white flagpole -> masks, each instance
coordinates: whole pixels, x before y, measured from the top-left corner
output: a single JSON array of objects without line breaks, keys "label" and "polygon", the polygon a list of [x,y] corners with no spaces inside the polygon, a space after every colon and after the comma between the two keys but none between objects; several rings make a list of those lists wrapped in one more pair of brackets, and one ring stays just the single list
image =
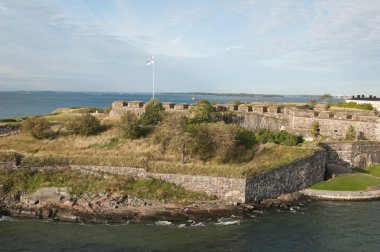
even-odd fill
[{"label": "white flagpole", "polygon": [[155,99],[155,79],[154,81],[155,77],[154,68],[155,68],[155,64],[153,56],[152,55],[153,65],[153,99]]}]

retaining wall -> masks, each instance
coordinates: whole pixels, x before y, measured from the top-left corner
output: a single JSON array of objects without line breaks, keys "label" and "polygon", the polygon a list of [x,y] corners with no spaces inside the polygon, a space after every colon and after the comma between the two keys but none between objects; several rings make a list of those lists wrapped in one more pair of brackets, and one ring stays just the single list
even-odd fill
[{"label": "retaining wall", "polygon": [[294,162],[290,164],[283,165],[273,170],[259,174],[253,177],[247,179],[246,185],[245,200],[247,202],[255,202],[270,198],[276,198],[282,194],[294,192],[302,190],[312,185],[320,182],[324,180],[325,167],[326,163],[326,151],[318,151],[311,156]]},{"label": "retaining wall", "polygon": [[362,142],[340,143],[329,142],[325,143],[322,143],[319,145],[327,150],[327,162],[331,164],[337,164],[352,167],[359,167],[361,168],[371,166],[375,164],[380,163],[380,142]]},{"label": "retaining wall", "polygon": [[[140,179],[155,178],[175,184],[187,190],[206,194],[216,196],[226,201],[243,203],[263,200],[269,198],[275,198],[284,193],[296,192],[323,180],[324,176],[326,155],[324,151],[319,151],[311,156],[277,168],[273,170],[245,179],[180,174],[151,173],[142,168],[101,166],[81,165],[57,166],[34,167],[26,169],[39,170],[63,170],[68,168],[96,174],[103,173],[129,176]],[[3,167],[5,168],[14,169],[14,164],[10,167]]]},{"label": "retaining wall", "polygon": [[245,179],[231,178],[218,177],[177,174],[153,173],[148,172],[144,169],[140,168],[124,167],[93,166],[76,165],[71,165],[70,168],[90,172],[102,172],[112,174],[132,176],[133,177],[142,179],[151,177],[172,183],[190,191],[204,193],[211,196],[212,195],[217,196],[222,199],[229,201],[244,203],[245,197],[245,191],[246,181]]}]

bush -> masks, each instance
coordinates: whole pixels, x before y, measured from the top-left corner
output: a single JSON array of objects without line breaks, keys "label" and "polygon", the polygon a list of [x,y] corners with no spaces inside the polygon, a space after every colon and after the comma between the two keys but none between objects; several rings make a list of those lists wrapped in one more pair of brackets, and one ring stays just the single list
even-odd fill
[{"label": "bush", "polygon": [[307,104],[308,108],[310,109],[314,109],[315,105],[316,107],[317,101],[318,100],[313,99],[311,100],[309,100]]},{"label": "bush", "polygon": [[268,130],[264,129],[261,129],[257,131],[255,135],[257,140],[260,144],[264,144],[269,142],[272,143],[280,144],[289,146],[293,146],[298,145],[298,144],[303,142],[303,141],[302,137],[297,136],[293,134],[289,133],[285,131],[280,131],[272,132]]},{"label": "bush", "polygon": [[101,128],[100,121],[95,117],[90,114],[86,114],[79,117],[78,120],[70,122],[67,125],[67,129],[75,134],[84,135],[88,136],[89,135],[93,135],[98,134],[101,130]]},{"label": "bush", "polygon": [[347,128],[345,136],[345,140],[355,140],[356,134],[354,127],[351,125]]},{"label": "bush", "polygon": [[289,133],[285,131],[280,131],[275,133],[275,143],[290,146],[295,146],[303,142],[303,141],[302,137],[297,136]]},{"label": "bush", "polygon": [[239,127],[237,132],[236,139],[238,143],[238,145],[242,146],[247,149],[252,148],[257,142],[257,140],[255,134],[250,130]]},{"label": "bush", "polygon": [[151,99],[148,103],[145,109],[145,111],[142,115],[141,120],[142,124],[146,126],[150,126],[157,125],[162,119],[162,112],[164,109],[162,103],[160,102],[156,99]]},{"label": "bush", "polygon": [[213,149],[212,147],[214,157],[216,161],[224,163],[228,162],[235,161],[238,156],[243,148],[240,147],[237,138],[239,128],[237,125],[231,124],[226,124],[222,122],[208,124],[208,129],[209,135],[212,143]]},{"label": "bush", "polygon": [[319,127],[320,127],[318,122],[316,121],[314,121],[311,126],[311,133],[316,139],[319,136],[320,132]]},{"label": "bush", "polygon": [[29,117],[23,121],[21,129],[25,132],[33,136],[34,138],[41,139],[50,137],[52,133],[50,125],[47,119],[39,117]]},{"label": "bush", "polygon": [[258,143],[263,144],[270,142],[274,143],[275,141],[275,137],[273,133],[273,132],[270,131],[265,129],[259,129],[255,134],[256,138],[258,142]]},{"label": "bush", "polygon": [[121,135],[126,138],[132,139],[136,139],[141,137],[144,136],[145,131],[143,127],[141,125],[139,117],[135,114],[129,111],[128,111],[122,115],[120,119],[120,123],[119,127]]},{"label": "bush", "polygon": [[162,124],[158,128],[155,139],[157,141],[161,144],[163,154],[167,149],[173,150],[175,153],[179,153],[181,157],[181,162],[184,163],[187,156],[191,154],[194,147],[194,138],[189,130],[188,123],[188,119],[186,116],[172,113],[166,116]]},{"label": "bush", "polygon": [[194,108],[190,111],[193,113],[193,117],[192,122],[196,123],[209,122],[211,121],[211,117],[213,110],[213,108],[210,102],[206,99],[200,99],[195,105],[194,103]]}]

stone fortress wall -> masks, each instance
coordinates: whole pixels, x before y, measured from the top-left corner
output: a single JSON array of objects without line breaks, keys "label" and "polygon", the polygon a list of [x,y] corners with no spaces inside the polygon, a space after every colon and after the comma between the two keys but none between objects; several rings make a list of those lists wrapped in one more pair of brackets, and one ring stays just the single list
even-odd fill
[{"label": "stone fortress wall", "polygon": [[[380,143],[376,142],[367,142],[365,143],[325,143],[324,150],[317,151],[313,154],[309,156],[278,167],[262,173],[245,178],[231,178],[181,174],[155,173],[149,172],[142,168],[81,165],[72,165],[59,167],[55,166],[36,167],[27,169],[40,170],[63,170],[69,168],[86,172],[98,174],[100,173],[120,175],[125,175],[140,179],[151,178],[155,178],[175,184],[182,187],[187,190],[204,193],[208,195],[212,195],[229,202],[238,202],[243,203],[256,202],[270,198],[275,198],[285,193],[297,192],[324,180],[326,164],[334,162],[341,164],[344,163],[349,167],[363,167],[380,162]],[[17,160],[10,160],[5,162],[0,162],[0,168],[11,170],[24,169],[17,166]]]},{"label": "stone fortress wall", "polygon": [[[318,121],[320,134],[328,136],[332,138],[341,138],[345,136],[347,128],[351,125],[355,128],[356,132],[362,132],[367,139],[380,141],[380,118],[376,111],[340,111],[312,110],[298,109],[294,107],[277,105],[247,104],[236,105],[232,104],[217,104],[213,105],[215,111],[225,113],[225,116],[229,116],[234,115],[233,120],[245,127],[255,130],[262,128],[273,130],[282,128],[294,133],[298,133],[304,136],[309,136],[312,124]],[[111,116],[119,115],[126,111],[132,111],[139,114],[144,112],[146,104],[142,102],[136,101],[131,102],[115,101],[112,106]],[[169,103],[162,103],[166,111],[188,113],[194,105]]]}]

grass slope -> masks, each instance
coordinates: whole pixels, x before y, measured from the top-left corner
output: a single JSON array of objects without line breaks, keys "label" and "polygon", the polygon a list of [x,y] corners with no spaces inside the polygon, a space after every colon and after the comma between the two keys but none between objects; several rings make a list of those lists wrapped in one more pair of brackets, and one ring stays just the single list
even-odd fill
[{"label": "grass slope", "polygon": [[363,173],[372,175],[373,176],[380,177],[380,164],[377,165],[365,168],[360,169],[356,169],[354,170],[360,173]]}]

